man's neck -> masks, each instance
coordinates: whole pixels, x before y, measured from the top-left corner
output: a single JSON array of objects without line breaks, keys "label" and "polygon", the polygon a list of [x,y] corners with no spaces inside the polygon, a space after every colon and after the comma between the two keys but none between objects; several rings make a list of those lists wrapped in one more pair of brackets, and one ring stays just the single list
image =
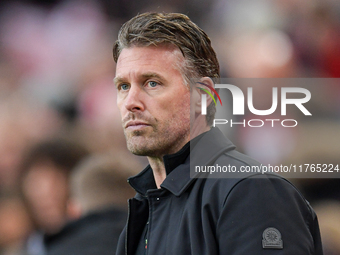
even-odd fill
[{"label": "man's neck", "polygon": [[166,177],[166,172],[163,157],[148,157],[148,160],[151,167],[152,168],[155,181],[156,185],[159,190],[160,186],[165,179]]},{"label": "man's neck", "polygon": [[[165,155],[163,155],[159,157],[147,157],[150,165],[153,171],[153,173],[156,185],[159,190],[161,184],[162,184],[166,177],[166,171],[164,162],[163,157]],[[194,130],[190,135],[190,140],[194,139],[194,138],[203,133],[210,130],[210,128],[208,125],[206,128],[198,130],[199,129]],[[174,153],[180,150],[188,141],[184,141],[182,146],[176,151]]]}]

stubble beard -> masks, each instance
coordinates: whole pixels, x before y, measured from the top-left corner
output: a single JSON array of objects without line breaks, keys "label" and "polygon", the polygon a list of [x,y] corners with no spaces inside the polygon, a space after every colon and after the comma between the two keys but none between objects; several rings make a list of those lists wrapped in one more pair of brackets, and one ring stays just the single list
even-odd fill
[{"label": "stubble beard", "polygon": [[[127,147],[130,152],[136,155],[143,156],[147,156],[154,155],[158,144],[154,145],[155,141],[152,142],[152,136],[150,139],[150,134],[146,134],[149,133],[143,130],[138,131],[134,131],[130,132],[125,131],[125,135],[127,143]],[[154,127],[150,127],[152,128],[152,133],[155,133],[156,129]]]},{"label": "stubble beard", "polygon": [[[150,126],[145,129],[147,130],[140,130],[129,132],[125,130],[124,131],[127,143],[127,147],[130,152],[136,155],[142,156],[155,157],[161,157],[165,155],[175,153],[181,149],[187,141],[190,136],[190,118],[188,121],[176,122],[172,120],[168,121],[164,123],[162,128],[159,128],[159,124],[157,120],[155,120],[155,125]],[[153,129],[150,131],[151,127]]]}]

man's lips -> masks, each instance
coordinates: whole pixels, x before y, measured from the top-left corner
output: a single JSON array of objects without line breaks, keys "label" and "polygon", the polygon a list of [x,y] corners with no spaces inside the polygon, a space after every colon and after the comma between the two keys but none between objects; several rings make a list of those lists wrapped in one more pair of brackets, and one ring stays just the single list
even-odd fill
[{"label": "man's lips", "polygon": [[150,126],[150,124],[140,121],[128,121],[125,125],[125,129],[138,129],[143,128],[149,126]]}]

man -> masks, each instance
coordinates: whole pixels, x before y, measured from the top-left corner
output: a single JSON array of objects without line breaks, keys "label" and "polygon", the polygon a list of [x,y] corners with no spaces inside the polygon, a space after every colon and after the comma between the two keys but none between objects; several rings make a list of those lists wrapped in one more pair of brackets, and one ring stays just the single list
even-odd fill
[{"label": "man", "polygon": [[43,244],[43,234],[53,234],[58,232],[68,220],[67,209],[67,203],[69,196],[69,177],[73,169],[88,153],[86,149],[79,144],[63,138],[53,138],[33,145],[27,152],[23,160],[21,168],[20,184],[22,193],[32,219],[36,230],[31,233],[28,238],[26,244],[27,255],[45,255],[45,248]]},{"label": "man", "polygon": [[[126,200],[133,195],[133,191],[126,182],[130,168],[139,167],[133,160],[123,161],[122,157],[115,155],[95,155],[87,158],[80,163],[72,172],[70,179],[70,198],[68,204],[68,215],[70,220],[58,233],[45,237],[47,255],[91,255],[95,254],[106,255],[114,254],[116,249],[119,236],[126,222]],[[122,155],[126,159],[130,159],[131,155]]]},{"label": "man", "polygon": [[213,87],[213,81],[219,77],[219,65],[208,36],[186,16],[181,14],[168,14],[146,13],[135,17],[123,25],[113,51],[114,59],[117,63],[115,82],[118,91],[117,102],[121,115],[128,148],[133,154],[147,156],[150,165],[139,174],[129,179],[129,183],[137,192],[135,198],[129,200],[129,215],[127,224],[120,238],[116,254],[129,254],[210,255],[227,254],[231,255],[246,254],[322,254],[322,250],[317,220],[314,212],[302,196],[289,182],[278,176],[268,176],[246,175],[241,178],[225,179],[190,178],[190,164],[199,165],[232,165],[238,167],[259,163],[235,151],[235,147],[223,135],[217,128],[210,128],[214,119],[215,107],[210,98],[207,102],[207,115],[201,115],[201,91],[198,86],[209,88]]}]

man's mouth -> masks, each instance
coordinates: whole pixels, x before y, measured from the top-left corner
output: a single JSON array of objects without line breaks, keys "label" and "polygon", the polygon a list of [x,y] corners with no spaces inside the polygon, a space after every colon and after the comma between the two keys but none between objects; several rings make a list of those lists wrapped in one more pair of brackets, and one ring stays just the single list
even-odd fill
[{"label": "man's mouth", "polygon": [[132,130],[136,130],[144,128],[149,126],[151,125],[145,122],[139,121],[135,121],[135,120],[133,121],[128,121],[125,125],[125,129]]}]

